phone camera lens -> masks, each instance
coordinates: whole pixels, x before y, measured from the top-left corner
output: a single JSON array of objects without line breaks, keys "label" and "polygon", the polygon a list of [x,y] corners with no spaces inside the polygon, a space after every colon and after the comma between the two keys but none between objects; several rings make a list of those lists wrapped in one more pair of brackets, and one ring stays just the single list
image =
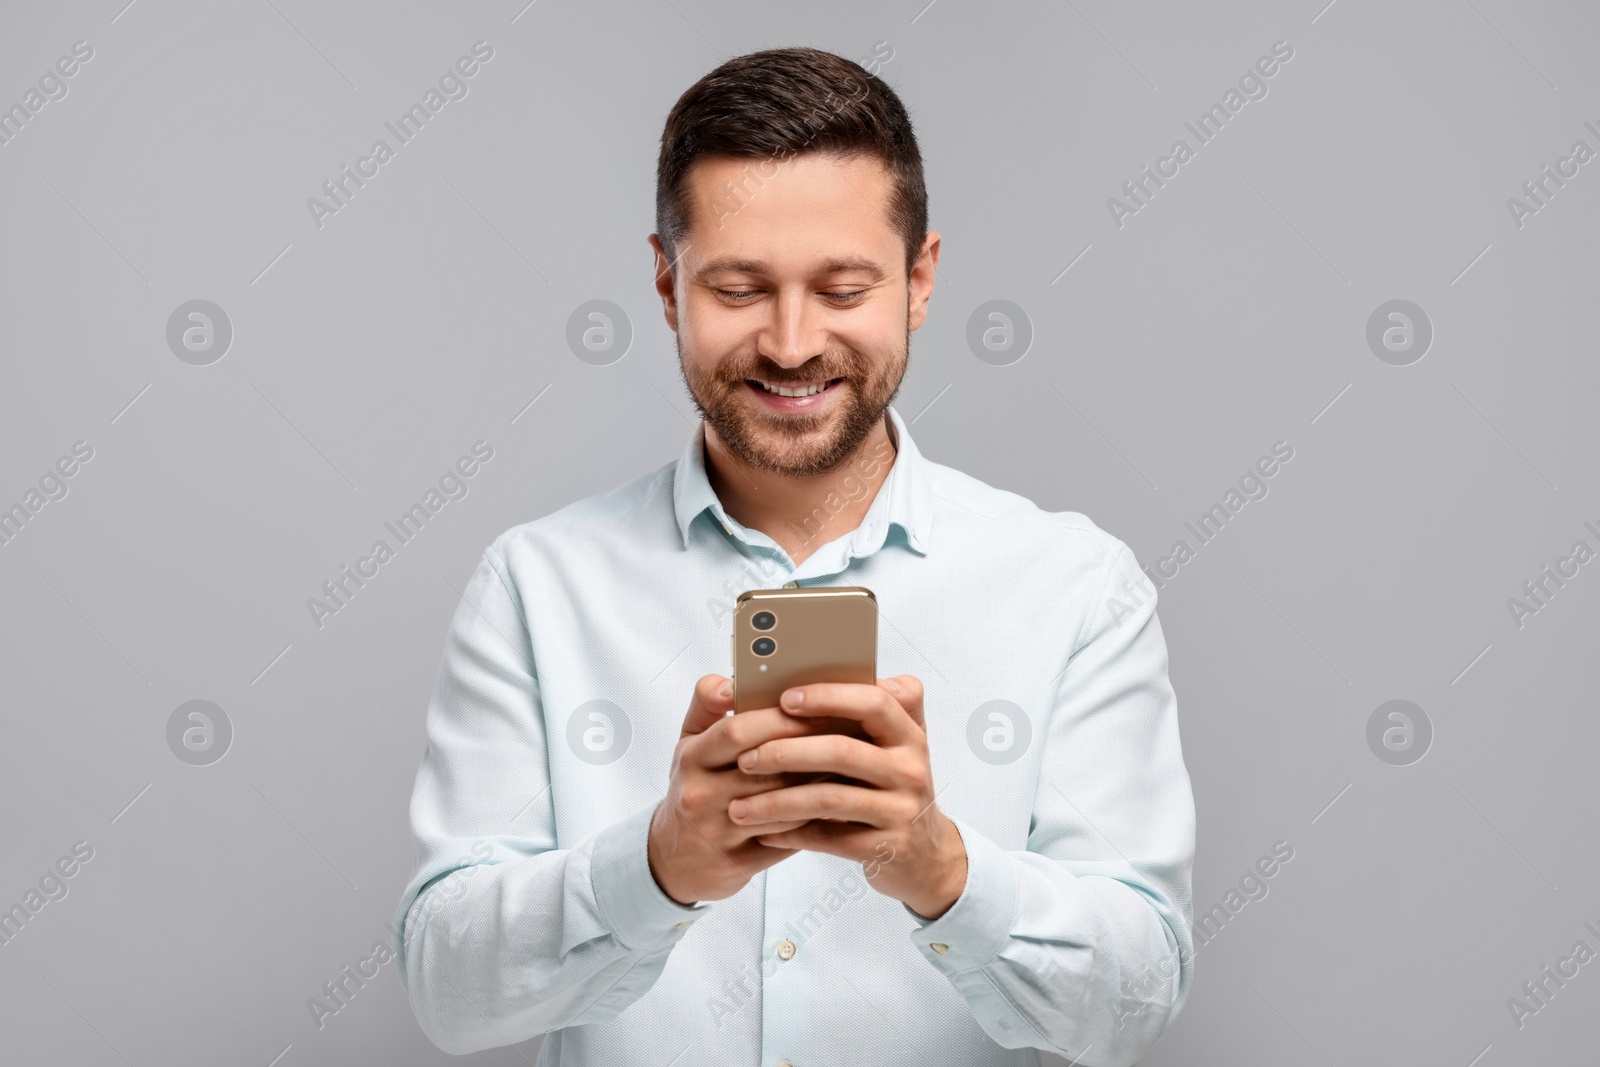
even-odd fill
[{"label": "phone camera lens", "polygon": [[764,657],[772,655],[776,648],[776,643],[771,637],[761,637],[754,640],[751,647],[755,655]]},{"label": "phone camera lens", "polygon": [[768,611],[760,611],[753,616],[751,621],[754,628],[763,631],[772,629],[775,625],[776,621],[774,614]]}]

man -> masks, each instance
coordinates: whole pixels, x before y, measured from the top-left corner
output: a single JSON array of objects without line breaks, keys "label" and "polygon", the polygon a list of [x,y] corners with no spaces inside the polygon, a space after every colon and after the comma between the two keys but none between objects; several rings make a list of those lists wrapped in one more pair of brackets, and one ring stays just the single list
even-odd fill
[{"label": "man", "polygon": [[[1190,988],[1193,808],[1154,595],[1127,546],[1075,512],[1053,513],[921,457],[892,402],[933,288],[941,240],[929,229],[920,155],[905,109],[890,87],[848,60],[805,48],[736,57],[687,90],[667,119],[658,163],[656,287],[702,422],[680,459],[632,483],[505,532],[487,549],[452,623],[411,808],[419,865],[395,916],[400,966],[422,1029],[455,1054],[545,1036],[540,1065],[1008,1065],[1038,1062],[1036,1048],[1089,1064],[1132,1064],[1178,1012]],[[779,707],[732,714],[728,628],[737,592],[778,586],[863,585],[875,591],[882,618],[877,685],[817,684],[786,691]],[[859,722],[868,740],[816,729],[822,715]]]}]

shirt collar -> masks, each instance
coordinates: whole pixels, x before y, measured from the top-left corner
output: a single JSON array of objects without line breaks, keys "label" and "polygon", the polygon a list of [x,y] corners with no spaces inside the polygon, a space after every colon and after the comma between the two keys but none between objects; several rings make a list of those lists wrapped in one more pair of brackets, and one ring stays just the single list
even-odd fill
[{"label": "shirt collar", "polygon": [[[889,431],[896,450],[891,469],[850,543],[851,555],[863,556],[882,548],[890,526],[899,526],[913,551],[926,555],[931,533],[933,501],[926,460],[920,454],[897,410],[888,408]],[[673,481],[674,510],[685,549],[689,544],[689,528],[702,512],[710,510],[715,520],[732,536],[743,534],[769,541],[763,534],[748,530],[727,514],[710,484],[705,464],[704,422],[698,423],[676,466]]]}]

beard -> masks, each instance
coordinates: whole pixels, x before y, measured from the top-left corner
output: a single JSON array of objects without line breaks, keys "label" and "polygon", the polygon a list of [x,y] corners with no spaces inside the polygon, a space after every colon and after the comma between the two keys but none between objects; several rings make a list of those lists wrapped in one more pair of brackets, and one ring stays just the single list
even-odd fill
[{"label": "beard", "polygon": [[[901,347],[887,359],[872,359],[850,349],[830,349],[789,371],[759,354],[732,355],[709,369],[691,369],[692,361],[685,359],[681,339],[676,339],[680,371],[699,414],[734,455],[753,468],[773,474],[805,478],[825,475],[847,462],[882,421],[901,384],[908,366],[910,334],[908,329]],[[829,390],[842,390],[829,412],[779,414],[762,409],[747,380],[759,379],[785,387],[842,379]]]}]

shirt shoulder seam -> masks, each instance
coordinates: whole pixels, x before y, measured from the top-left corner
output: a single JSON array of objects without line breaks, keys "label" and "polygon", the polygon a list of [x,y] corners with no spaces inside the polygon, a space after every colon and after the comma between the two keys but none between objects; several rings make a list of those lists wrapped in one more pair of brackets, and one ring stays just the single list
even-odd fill
[{"label": "shirt shoulder seam", "polygon": [[[612,514],[596,515],[580,515],[563,518],[557,518],[565,508],[511,527],[500,534],[493,543],[497,546],[524,530],[562,527],[575,524],[613,521],[624,524],[630,521],[648,506],[664,487],[671,484],[676,462],[657,471],[654,482],[645,498],[632,507]],[[574,502],[566,507],[571,507],[594,498],[590,497]]]},{"label": "shirt shoulder seam", "polygon": [[992,522],[1044,526],[1060,530],[1088,535],[1102,541],[1116,539],[1085,517],[1088,526],[1072,521],[1051,521],[1054,517],[1068,514],[1061,512],[1049,512],[1039,509],[1039,518],[997,516],[978,509],[969,503],[954,498],[938,488],[930,486],[932,494],[940,500],[980,518]]},{"label": "shirt shoulder seam", "polygon": [[1091,600],[1083,622],[1071,652],[1068,657],[1069,662],[1084,646],[1090,626],[1098,614],[1098,605],[1103,602],[1105,591],[1108,586],[1117,563],[1128,549],[1126,544],[1106,533],[1106,538],[1113,543],[1107,549],[1114,547],[1115,551],[1108,551],[1108,557],[1104,566],[1104,573],[1095,595]]}]

